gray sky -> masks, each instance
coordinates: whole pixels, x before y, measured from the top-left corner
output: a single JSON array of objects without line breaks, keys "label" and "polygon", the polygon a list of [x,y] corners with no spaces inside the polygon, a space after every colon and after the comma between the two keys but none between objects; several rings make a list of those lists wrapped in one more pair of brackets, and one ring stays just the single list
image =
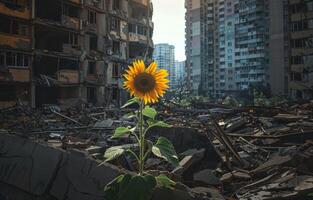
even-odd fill
[{"label": "gray sky", "polygon": [[160,43],[167,43],[171,44],[175,46],[175,54],[176,58],[175,59],[180,61],[185,60],[185,15],[184,0],[152,0],[154,9],[153,17],[154,27],[154,32],[153,39],[155,44]]}]

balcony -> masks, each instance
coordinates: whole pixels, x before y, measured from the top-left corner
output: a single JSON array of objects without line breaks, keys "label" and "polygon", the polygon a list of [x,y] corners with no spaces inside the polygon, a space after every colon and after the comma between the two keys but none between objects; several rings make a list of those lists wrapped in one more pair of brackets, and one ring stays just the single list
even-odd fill
[{"label": "balcony", "polygon": [[66,27],[78,30],[80,29],[80,20],[77,18],[71,17],[64,15],[62,15],[62,25],[66,26]]},{"label": "balcony", "polygon": [[18,68],[10,67],[9,70],[10,77],[11,77],[9,81],[19,82],[23,82],[25,83],[30,82],[30,70],[27,68],[22,68],[16,67]]},{"label": "balcony", "polygon": [[79,72],[76,70],[59,70],[57,73],[57,80],[62,84],[78,84],[79,82]]},{"label": "balcony", "polygon": [[0,1],[0,13],[4,14],[5,15],[16,17],[18,18],[29,19],[31,18],[31,13],[30,9],[25,6],[16,4],[8,1],[2,1],[4,0]]},{"label": "balcony", "polygon": [[303,30],[305,31],[301,31],[291,32],[291,38],[294,39],[307,38],[312,37],[313,33],[313,30]]},{"label": "balcony", "polygon": [[129,33],[129,41],[132,42],[143,42],[143,43],[147,41],[147,37],[144,35],[133,33]]},{"label": "balcony", "polygon": [[85,79],[87,83],[99,85],[101,85],[105,84],[105,78],[103,74],[102,75],[94,74],[88,74]]},{"label": "balcony", "polygon": [[145,6],[148,6],[148,0],[132,0],[130,1],[135,2],[141,4]]},{"label": "balcony", "polygon": [[298,56],[311,55],[313,52],[313,48],[292,48],[291,53],[292,56]]},{"label": "balcony", "polygon": [[81,0],[67,0],[69,1],[77,4],[81,4]]},{"label": "balcony", "polygon": [[15,35],[9,35],[4,33],[0,33],[0,46],[10,47],[11,48],[26,49],[30,49],[31,47],[31,42],[29,38],[21,36]]},{"label": "balcony", "polygon": [[313,18],[313,12],[308,12],[304,14],[303,13],[299,13],[293,14],[291,16],[291,21],[294,22],[299,21],[303,21],[305,19],[309,19]]}]

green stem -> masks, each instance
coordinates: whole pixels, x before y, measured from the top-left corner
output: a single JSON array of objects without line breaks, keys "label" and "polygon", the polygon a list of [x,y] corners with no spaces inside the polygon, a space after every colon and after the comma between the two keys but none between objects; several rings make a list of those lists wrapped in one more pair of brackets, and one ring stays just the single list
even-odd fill
[{"label": "green stem", "polygon": [[142,100],[141,99],[140,106],[140,126],[139,124],[140,128],[140,135],[139,139],[140,141],[139,146],[140,150],[139,159],[139,175],[143,175],[144,165],[144,156],[145,144],[143,124],[143,109],[144,105]]}]

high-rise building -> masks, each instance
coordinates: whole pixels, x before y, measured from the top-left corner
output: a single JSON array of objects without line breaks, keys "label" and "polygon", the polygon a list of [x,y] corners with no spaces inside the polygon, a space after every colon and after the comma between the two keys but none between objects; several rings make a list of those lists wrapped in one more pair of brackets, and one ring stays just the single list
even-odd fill
[{"label": "high-rise building", "polygon": [[152,5],[150,0],[56,0],[27,0],[11,1],[0,1],[0,106],[10,106],[19,100],[34,106],[39,106],[43,104],[66,104],[71,105],[75,99],[81,99],[85,101],[103,105],[115,103],[117,106],[126,95],[122,89],[122,72],[133,60],[146,57],[151,59],[153,49],[152,34],[153,30],[152,15]]},{"label": "high-rise building", "polygon": [[289,31],[289,9],[288,0],[280,0],[278,1],[269,1],[269,63],[269,71],[270,83],[271,91],[273,95],[288,95],[289,63],[290,54]]},{"label": "high-rise building", "polygon": [[186,56],[187,87],[193,94],[197,94],[208,95],[209,91],[213,91],[213,75],[214,71],[213,50],[214,37],[213,33],[214,29],[213,24],[213,0],[185,0],[186,16],[186,36],[186,50],[185,48]]},{"label": "high-rise building", "polygon": [[175,61],[175,79],[174,88],[181,88],[185,86],[185,61]]},{"label": "high-rise building", "polygon": [[290,36],[289,40],[290,46],[290,60],[288,88],[290,96],[295,98],[312,99],[313,97],[313,0],[289,0],[289,24]]},{"label": "high-rise building", "polygon": [[245,0],[239,2],[235,12],[238,13],[238,19],[236,23],[235,30],[235,78],[237,89],[242,90],[248,89],[252,85],[261,85],[266,86],[269,82],[269,56],[268,52],[269,36],[268,4],[267,0]]},{"label": "high-rise building", "polygon": [[168,70],[169,74],[170,86],[173,87],[173,84],[176,82],[175,77],[175,47],[172,45],[165,43],[155,44],[153,55],[153,59],[158,63],[159,68],[162,68]]},{"label": "high-rise building", "polygon": [[238,21],[239,15],[236,11],[238,8],[238,0],[223,0],[221,1],[215,1],[214,8],[216,18],[215,21],[215,38],[216,42],[214,51],[215,59],[215,71],[214,90],[210,92],[211,96],[218,97],[237,90],[237,86],[235,81],[235,62],[236,42],[235,38],[236,28],[236,24]]},{"label": "high-rise building", "polygon": [[[288,27],[288,0],[268,1],[270,0],[185,0],[186,12],[186,68],[188,85],[190,90],[197,94],[207,95],[215,97],[222,97],[229,94],[235,94],[239,91],[248,89],[251,86],[261,86],[270,90],[269,84],[273,82],[279,83],[277,86],[270,88],[274,91],[281,91],[286,92],[286,85],[288,66]],[[276,79],[273,74],[280,76],[284,76]]]}]

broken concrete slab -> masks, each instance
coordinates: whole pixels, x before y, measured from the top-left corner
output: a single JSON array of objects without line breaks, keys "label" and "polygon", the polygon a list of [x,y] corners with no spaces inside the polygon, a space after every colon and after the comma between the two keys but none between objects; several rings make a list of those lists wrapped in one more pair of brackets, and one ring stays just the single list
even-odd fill
[{"label": "broken concrete slab", "polygon": [[114,122],[112,119],[107,119],[105,120],[96,122],[94,126],[96,128],[108,128],[112,127],[112,126]]},{"label": "broken concrete slab", "polygon": [[205,149],[201,149],[199,150],[195,149],[191,149],[187,151],[186,151],[180,154],[183,156],[185,156],[179,163],[179,167],[173,170],[173,173],[177,174],[181,174],[180,175],[190,168],[193,165],[202,160],[205,154]]},{"label": "broken concrete slab", "polygon": [[[112,165],[106,164],[99,166],[99,163],[88,157],[83,153],[75,151],[69,151],[67,152],[34,142],[27,139],[16,136],[0,134],[0,182],[4,183],[17,188],[17,190],[25,191],[31,195],[39,196],[52,196],[58,200],[62,200],[66,197],[69,199],[92,199],[99,200],[104,198],[103,188],[118,175],[123,173]],[[0,193],[3,193],[2,188],[0,188]]]},{"label": "broken concrete slab", "polygon": [[296,122],[304,118],[304,116],[297,115],[287,114],[279,114],[275,116],[274,115],[274,119],[278,120],[276,121],[287,122]]},{"label": "broken concrete slab", "polygon": [[62,159],[63,152],[48,146],[41,145],[16,136],[6,135],[1,134],[0,137],[0,181],[4,182],[19,188],[27,192],[37,195],[43,195],[47,191],[51,181],[56,172],[58,166]]},{"label": "broken concrete slab", "polygon": [[195,182],[201,183],[203,184],[217,186],[221,185],[221,181],[216,176],[213,172],[212,170],[208,169],[197,172],[197,173],[194,174],[193,178]]},{"label": "broken concrete slab", "polygon": [[253,174],[259,173],[265,171],[270,168],[275,166],[279,166],[287,163],[291,161],[292,159],[289,155],[285,156],[279,156],[279,155],[272,157],[272,158],[255,169],[250,172]]}]

